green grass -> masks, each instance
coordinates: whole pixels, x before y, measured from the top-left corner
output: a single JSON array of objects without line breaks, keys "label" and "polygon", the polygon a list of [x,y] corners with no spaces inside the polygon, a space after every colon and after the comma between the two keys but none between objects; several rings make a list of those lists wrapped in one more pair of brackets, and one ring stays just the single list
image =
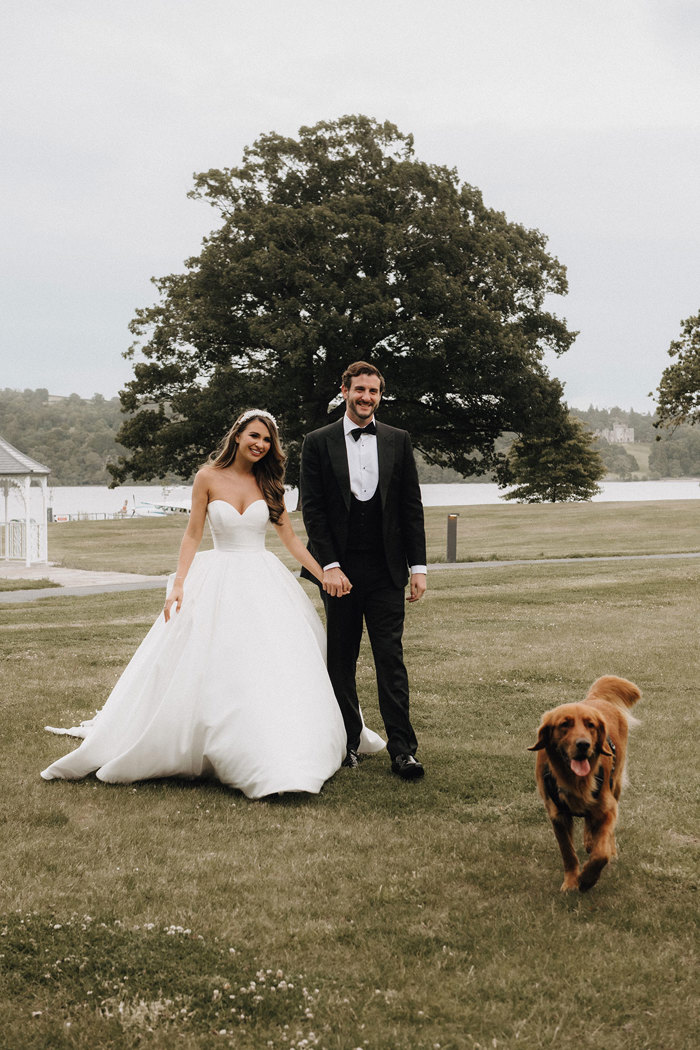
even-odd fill
[{"label": "green grass", "polygon": [[[411,676],[413,717],[427,769],[426,780],[408,785],[391,776],[385,755],[367,759],[356,773],[341,769],[318,796],[255,802],[215,784],[163,781],[128,786],[40,781],[38,772],[71,744],[42,732],[43,723],[70,724],[97,709],[162,604],[153,591],[45,600],[0,609],[4,648],[0,705],[4,730],[1,877],[5,915],[0,922],[0,1030],[8,1050],[234,1047],[238,1050],[319,1046],[334,1050],[461,1050],[562,1048],[571,1050],[683,1050],[695,1044],[693,929],[697,902],[697,624],[700,617],[700,563],[682,560],[490,566],[434,573],[425,600],[407,610],[406,652]],[[616,672],[637,682],[644,693],[630,747],[630,785],[623,796],[618,835],[620,858],[588,895],[562,895],[560,856],[534,786],[532,744],[542,710],[583,695],[595,676]],[[380,725],[366,650],[360,678],[366,721]],[[538,545],[522,521],[517,543]]]},{"label": "green grass", "polygon": [[25,579],[15,578],[13,579],[0,577],[0,592],[5,591],[40,589],[60,586],[47,578],[31,579]]},{"label": "green grass", "polygon": [[[700,501],[659,501],[639,503],[583,503],[526,506],[509,503],[492,506],[426,508],[428,562],[445,561],[448,513],[459,513],[457,555],[459,561],[524,559],[696,551],[700,550]],[[181,514],[163,518],[67,523],[49,525],[49,550],[51,560],[73,568],[133,572],[160,575],[174,570],[185,523]],[[269,546],[289,565],[293,564],[270,529]],[[296,531],[304,537],[300,514],[292,515]],[[207,534],[202,548],[212,545]]]},{"label": "green grass", "polygon": [[[63,566],[79,569],[114,571],[160,575],[175,571],[180,543],[187,521],[184,515],[174,514],[166,517],[150,518],[130,518],[95,522],[85,521],[52,524],[48,526],[48,547],[50,560]],[[201,549],[212,545],[207,531]]]},{"label": "green grass", "polygon": [[458,513],[457,534],[457,557],[459,561],[487,560],[534,559],[546,557],[579,557],[700,551],[700,500],[609,503],[584,503],[526,505],[516,504],[426,509],[428,561],[445,561],[448,513]]}]

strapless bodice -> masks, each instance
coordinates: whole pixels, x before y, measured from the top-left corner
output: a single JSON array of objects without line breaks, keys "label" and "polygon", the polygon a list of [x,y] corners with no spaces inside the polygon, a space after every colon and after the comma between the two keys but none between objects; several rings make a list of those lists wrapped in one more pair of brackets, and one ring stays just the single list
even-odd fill
[{"label": "strapless bodice", "polygon": [[252,552],[265,550],[265,534],[269,518],[268,506],[262,498],[249,505],[242,514],[231,504],[224,500],[216,499],[208,503],[207,514],[215,550],[226,552]]}]

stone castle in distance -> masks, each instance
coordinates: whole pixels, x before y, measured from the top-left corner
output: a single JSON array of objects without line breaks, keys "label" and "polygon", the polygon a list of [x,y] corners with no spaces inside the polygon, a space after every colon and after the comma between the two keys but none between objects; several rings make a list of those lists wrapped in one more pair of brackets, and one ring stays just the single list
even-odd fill
[{"label": "stone castle in distance", "polygon": [[604,440],[610,444],[634,444],[634,428],[615,421],[610,428],[599,429],[595,431],[595,436]]}]

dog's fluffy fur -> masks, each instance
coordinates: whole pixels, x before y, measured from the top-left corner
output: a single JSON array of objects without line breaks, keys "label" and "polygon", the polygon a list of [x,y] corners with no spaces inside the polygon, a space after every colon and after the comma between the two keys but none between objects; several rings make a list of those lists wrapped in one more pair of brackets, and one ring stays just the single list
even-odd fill
[{"label": "dog's fluffy fur", "polygon": [[[598,679],[582,702],[563,704],[543,714],[536,744],[528,749],[538,752],[536,760],[536,781],[562,854],[565,876],[561,889],[587,891],[597,882],[604,867],[616,853],[615,832],[620,794],[625,782],[625,762],[629,724],[638,724],[628,711],[640,699],[641,693],[634,683],[608,674]],[[573,842],[573,816],[584,817],[584,844],[589,858],[581,870]],[[552,799],[547,789],[547,779],[552,777],[560,803]],[[602,774],[599,790],[595,774],[600,770]]]}]

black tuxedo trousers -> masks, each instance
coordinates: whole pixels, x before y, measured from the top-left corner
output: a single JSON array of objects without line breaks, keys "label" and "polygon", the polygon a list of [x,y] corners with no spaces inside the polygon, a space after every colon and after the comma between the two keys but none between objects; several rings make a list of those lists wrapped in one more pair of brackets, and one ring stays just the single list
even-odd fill
[{"label": "black tuxedo trousers", "polygon": [[356,684],[356,667],[364,623],[367,628],[375,666],[380,711],[387,733],[389,755],[414,754],[417,748],[417,740],[409,718],[409,690],[407,673],[403,659],[402,637],[405,613],[405,591],[394,584],[383,554],[364,551],[348,551],[342,567],[353,585],[350,594],[336,598],[325,596],[329,675],[345,724],[349,748],[358,749],[362,724]]}]

